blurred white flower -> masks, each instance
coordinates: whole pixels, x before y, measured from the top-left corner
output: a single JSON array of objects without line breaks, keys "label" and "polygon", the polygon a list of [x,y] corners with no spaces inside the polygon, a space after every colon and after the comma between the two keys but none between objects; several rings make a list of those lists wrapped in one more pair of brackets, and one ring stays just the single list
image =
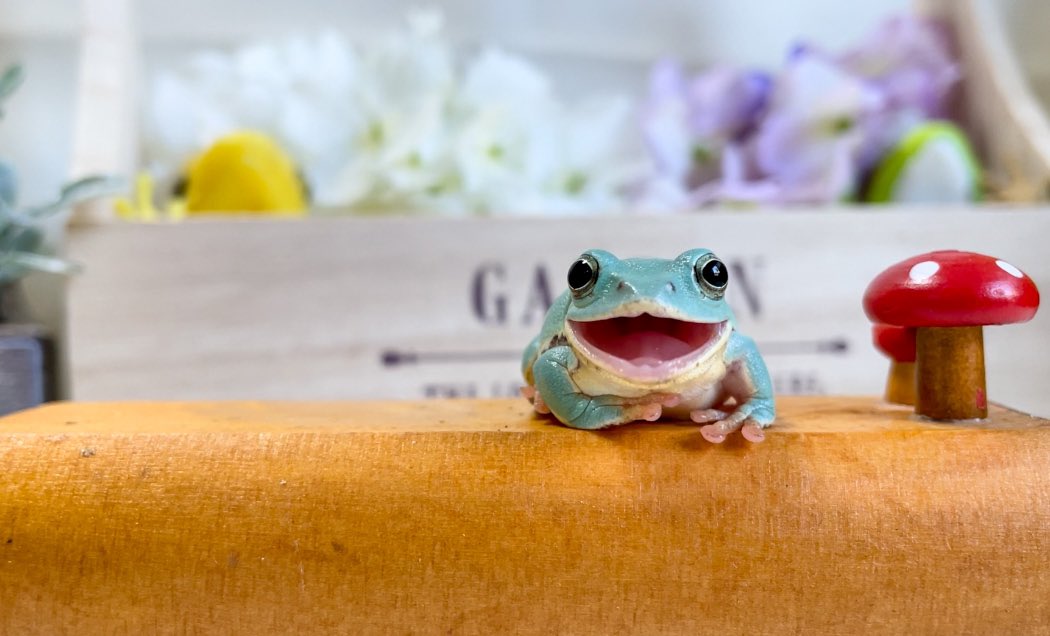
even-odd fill
[{"label": "blurred white flower", "polygon": [[295,157],[309,178],[323,178],[328,164],[341,154],[355,129],[360,127],[353,104],[353,91],[359,71],[359,61],[353,51],[335,34],[327,33],[313,39],[291,38],[275,46],[252,45],[229,54],[210,52],[195,56],[180,71],[160,73],[154,83],[146,118],[146,148],[150,167],[159,172],[177,172],[195,155],[223,135],[242,129],[255,129],[272,136]]},{"label": "blurred white flower", "polygon": [[625,208],[624,187],[636,176],[624,160],[625,140],[631,136],[628,101],[616,98],[570,105],[560,101],[545,73],[525,59],[497,49],[485,49],[460,69],[442,32],[441,14],[422,12],[409,16],[408,28],[367,46],[353,47],[331,32],[314,39],[293,38],[279,44],[249,46],[229,54],[211,53],[196,56],[183,69],[159,75],[150,102],[148,150],[152,169],[172,174],[219,136],[240,129],[253,129],[274,137],[297,162],[311,185],[317,207],[363,211],[428,211],[449,214],[579,213],[616,211]]}]

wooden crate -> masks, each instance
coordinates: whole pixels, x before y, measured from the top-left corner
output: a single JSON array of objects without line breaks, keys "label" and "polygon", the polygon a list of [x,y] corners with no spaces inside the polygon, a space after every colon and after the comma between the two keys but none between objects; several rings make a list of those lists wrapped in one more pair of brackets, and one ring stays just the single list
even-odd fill
[{"label": "wooden crate", "polygon": [[[880,393],[887,362],[870,347],[870,326],[860,306],[863,289],[881,269],[909,255],[946,247],[978,250],[1005,258],[1028,272],[1045,289],[1050,289],[1050,260],[1037,237],[1050,234],[1050,211],[956,210],[711,213],[671,217],[476,220],[311,218],[301,221],[208,220],[171,225],[115,225],[80,228],[72,235],[72,255],[90,266],[70,284],[69,335],[75,399],[327,399],[510,395],[519,386],[518,354],[537,330],[549,297],[563,289],[566,268],[582,250],[599,245],[623,256],[674,255],[694,246],[711,246],[731,264],[730,296],[743,331],[759,340],[781,393]],[[1028,324],[986,329],[990,396],[1019,408],[1050,411],[1043,385],[1050,369],[1050,311]]]}]

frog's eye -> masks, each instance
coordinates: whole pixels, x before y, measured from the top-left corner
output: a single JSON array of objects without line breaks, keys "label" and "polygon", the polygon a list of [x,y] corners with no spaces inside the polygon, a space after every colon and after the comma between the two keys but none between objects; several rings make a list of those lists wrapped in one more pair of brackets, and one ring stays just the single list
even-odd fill
[{"label": "frog's eye", "polygon": [[728,267],[713,254],[706,254],[699,258],[694,266],[694,272],[696,279],[704,293],[711,298],[718,299],[722,297],[728,284]]},{"label": "frog's eye", "polygon": [[567,279],[570,289],[575,296],[580,296],[586,293],[592,289],[597,281],[599,266],[597,260],[592,256],[588,254],[584,254],[572,264],[569,270]]}]

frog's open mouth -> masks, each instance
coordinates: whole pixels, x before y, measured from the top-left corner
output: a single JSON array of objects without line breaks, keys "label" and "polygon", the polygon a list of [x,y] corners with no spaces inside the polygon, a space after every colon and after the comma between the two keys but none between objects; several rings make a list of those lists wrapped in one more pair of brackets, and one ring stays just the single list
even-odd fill
[{"label": "frog's open mouth", "polygon": [[708,323],[692,322],[646,314],[632,317],[619,317],[589,321],[568,321],[574,339],[587,357],[621,375],[636,380],[653,382],[668,379],[706,356],[711,348],[721,341],[728,324],[724,322]]}]

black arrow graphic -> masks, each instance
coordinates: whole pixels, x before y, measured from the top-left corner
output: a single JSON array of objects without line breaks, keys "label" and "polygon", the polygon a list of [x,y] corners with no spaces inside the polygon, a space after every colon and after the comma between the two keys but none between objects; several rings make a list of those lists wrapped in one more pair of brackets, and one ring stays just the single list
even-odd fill
[{"label": "black arrow graphic", "polygon": [[380,357],[383,366],[389,367],[412,364],[443,363],[485,362],[521,359],[521,351],[501,350],[461,351],[437,351],[425,352],[389,349],[381,352]]},{"label": "black arrow graphic", "polygon": [[[388,349],[380,352],[380,362],[385,367],[393,367],[422,364],[489,362],[520,360],[521,351],[505,350],[454,351],[417,351]],[[843,337],[824,340],[775,341],[758,344],[760,351],[765,355],[801,355],[824,354],[838,355],[847,353],[849,349],[849,341]]]},{"label": "black arrow graphic", "polygon": [[777,341],[758,343],[758,348],[763,355],[795,355],[818,354],[846,354],[849,349],[849,341],[844,338],[835,338],[827,340],[795,341]]}]

